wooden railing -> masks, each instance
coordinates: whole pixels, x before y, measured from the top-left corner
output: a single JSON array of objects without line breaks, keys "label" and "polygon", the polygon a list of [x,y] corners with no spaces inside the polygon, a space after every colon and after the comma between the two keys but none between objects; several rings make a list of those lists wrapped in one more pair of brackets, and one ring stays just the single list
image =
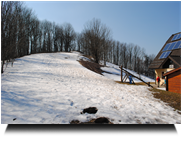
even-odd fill
[{"label": "wooden railing", "polygon": [[[149,86],[153,88],[154,87],[150,85],[150,82],[146,82],[142,79],[134,75],[127,71],[128,70],[123,69],[122,65],[120,68],[121,70],[121,82],[126,82],[127,78],[129,78],[129,76],[131,76],[141,81]],[[125,72],[125,76],[123,78],[122,72],[124,71]],[[135,84],[133,80],[132,78],[132,82]]]}]

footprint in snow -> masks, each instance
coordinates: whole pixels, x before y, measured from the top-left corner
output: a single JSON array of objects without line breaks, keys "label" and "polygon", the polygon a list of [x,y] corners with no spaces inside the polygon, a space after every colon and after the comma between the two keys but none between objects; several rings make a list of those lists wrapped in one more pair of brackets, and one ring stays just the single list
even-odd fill
[{"label": "footprint in snow", "polygon": [[71,101],[70,106],[73,106],[74,102],[73,104],[73,100],[72,102],[69,98],[68,101]]},{"label": "footprint in snow", "polygon": [[44,118],[39,122],[43,123],[45,120],[45,118]]},{"label": "footprint in snow", "polygon": [[73,106],[74,103],[73,102],[72,100],[70,105]]}]

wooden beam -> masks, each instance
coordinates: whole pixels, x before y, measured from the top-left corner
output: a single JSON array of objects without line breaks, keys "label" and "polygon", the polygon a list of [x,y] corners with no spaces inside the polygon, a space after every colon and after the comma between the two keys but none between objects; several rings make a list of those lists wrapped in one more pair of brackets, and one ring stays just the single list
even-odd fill
[{"label": "wooden beam", "polygon": [[124,81],[124,80],[127,75],[126,73],[125,76],[123,78],[123,83]]},{"label": "wooden beam", "polygon": [[124,81],[125,83],[126,81],[126,79],[130,76],[127,74],[125,75],[126,77]]},{"label": "wooden beam", "polygon": [[123,69],[123,71],[124,71],[126,75],[125,76],[131,75],[131,76],[136,78],[143,82],[149,86],[153,88],[153,86],[152,86],[140,78],[134,75]]},{"label": "wooden beam", "polygon": [[134,82],[132,78],[133,85],[134,84],[136,83]]},{"label": "wooden beam", "polygon": [[125,75],[123,79],[124,82],[125,77],[126,79],[127,73],[125,73]]}]

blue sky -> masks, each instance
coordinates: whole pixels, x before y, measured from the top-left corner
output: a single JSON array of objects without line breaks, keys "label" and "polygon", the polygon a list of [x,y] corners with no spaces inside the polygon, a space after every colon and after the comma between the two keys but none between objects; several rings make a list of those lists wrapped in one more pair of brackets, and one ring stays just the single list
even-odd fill
[{"label": "blue sky", "polygon": [[157,54],[170,36],[173,34],[181,31],[181,1],[113,1],[115,2],[109,1],[53,1],[26,1],[25,3],[27,7],[31,8],[37,16],[39,20],[47,20],[58,24],[62,24],[66,22],[71,23],[73,27],[76,32],[81,32],[83,29],[86,23],[94,18],[102,20],[100,21],[111,29],[113,39],[122,42],[131,43],[139,45],[141,48],[145,48],[147,54]]}]

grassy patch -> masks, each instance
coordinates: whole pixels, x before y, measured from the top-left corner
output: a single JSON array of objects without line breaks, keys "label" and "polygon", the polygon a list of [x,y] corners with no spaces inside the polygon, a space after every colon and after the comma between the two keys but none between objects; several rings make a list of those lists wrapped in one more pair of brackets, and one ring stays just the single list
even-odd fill
[{"label": "grassy patch", "polygon": [[128,82],[115,81],[116,83],[129,85],[137,85],[135,84],[131,84]]},{"label": "grassy patch", "polygon": [[[163,101],[164,102],[168,103],[168,105],[172,107],[176,110],[182,111],[181,110],[181,94],[171,92],[167,91],[160,90],[158,89],[152,88],[150,89],[149,89],[152,93],[154,97]],[[129,84],[129,82],[122,83],[121,81],[115,81],[120,84],[135,85],[146,85],[145,83],[141,82],[133,84]],[[153,84],[156,82],[151,82],[151,84]]]},{"label": "grassy patch", "polygon": [[171,92],[167,91],[160,90],[153,88],[155,89],[149,89],[153,94],[155,98],[157,98],[167,103],[168,103],[168,105],[172,107],[176,110],[182,111],[181,110],[181,94]]},{"label": "grassy patch", "polygon": [[[129,82],[125,82],[117,81],[115,82],[121,84],[134,85],[143,85],[147,86],[148,85],[142,82],[138,82],[134,84],[130,84]],[[150,82],[150,84],[155,84],[155,82]]]}]

